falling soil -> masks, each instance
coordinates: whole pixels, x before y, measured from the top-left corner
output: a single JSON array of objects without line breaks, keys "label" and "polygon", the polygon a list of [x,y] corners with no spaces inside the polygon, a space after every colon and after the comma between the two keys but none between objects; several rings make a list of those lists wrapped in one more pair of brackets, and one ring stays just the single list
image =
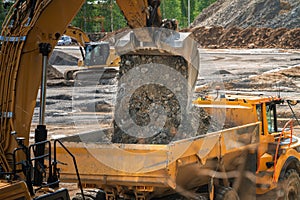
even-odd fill
[{"label": "falling soil", "polygon": [[[160,115],[164,114],[166,117],[164,125],[154,134],[148,137],[144,137],[136,133],[132,133],[136,135],[129,135],[122,130],[128,130],[130,123],[125,123],[129,120],[122,118],[122,128],[118,125],[116,121],[113,122],[114,128],[114,133],[112,137],[112,142],[117,143],[133,143],[156,144],[166,144],[174,140],[197,136],[207,133],[210,123],[210,118],[204,110],[200,108],[194,107],[188,111],[187,109],[181,108],[181,105],[175,94],[165,86],[157,84],[145,84],[134,91],[134,92],[130,98],[129,105],[121,108],[122,109],[128,109],[129,116],[136,126],[145,127],[153,120],[158,119]],[[188,79],[188,64],[182,57],[176,56],[152,56],[126,55],[121,57],[119,80],[129,71],[135,67],[145,64],[163,64],[170,66],[181,74],[186,79]],[[180,94],[184,96],[187,95],[187,89],[183,84],[178,89]],[[121,102],[124,97],[121,92],[118,92],[116,102]],[[125,84],[121,81],[118,84],[118,89]],[[146,129],[150,132],[154,130],[151,126]],[[115,113],[114,117],[122,117],[119,113]],[[135,83],[126,83],[128,88],[133,86],[129,85]],[[153,108],[159,112],[153,113]],[[184,102],[183,105],[188,105],[188,102]],[[184,129],[180,128],[180,125],[184,126]],[[150,117],[154,115],[154,119]],[[190,123],[184,123],[188,121]],[[192,113],[188,115],[187,113]]]}]

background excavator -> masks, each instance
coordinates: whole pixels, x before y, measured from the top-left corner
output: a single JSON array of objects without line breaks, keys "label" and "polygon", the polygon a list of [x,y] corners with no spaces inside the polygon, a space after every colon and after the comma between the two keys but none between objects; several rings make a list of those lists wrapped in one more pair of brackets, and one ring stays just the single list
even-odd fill
[{"label": "background excavator", "polygon": [[[65,80],[72,80],[77,79],[77,76],[84,76],[85,74],[89,75],[97,73],[97,70],[105,70],[105,74],[108,76],[116,76],[118,69],[120,58],[116,53],[114,47],[110,46],[109,42],[100,41],[96,42],[92,42],[86,33],[79,28],[69,25],[63,34],[69,36],[73,39],[76,40],[79,46],[79,49],[81,53],[81,59],[78,60],[78,68],[72,68],[68,69],[64,72],[64,76]],[[89,77],[84,77],[87,78]]]}]

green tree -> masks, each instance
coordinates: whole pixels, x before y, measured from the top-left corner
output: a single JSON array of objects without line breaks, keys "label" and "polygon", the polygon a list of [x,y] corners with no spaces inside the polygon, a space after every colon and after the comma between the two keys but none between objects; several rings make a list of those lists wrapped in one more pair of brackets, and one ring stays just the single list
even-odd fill
[{"label": "green tree", "polygon": [[6,16],[7,13],[9,9],[12,4],[12,2],[5,2],[5,3],[2,1],[0,1],[0,24],[2,28],[2,25]]},{"label": "green tree", "polygon": [[203,9],[207,8],[208,7],[212,4],[218,0],[197,0],[196,2],[196,6],[197,10],[195,10],[196,14],[195,12],[196,16],[195,17],[197,17],[197,15],[203,11]]},{"label": "green tree", "polygon": [[[183,28],[188,27],[188,0],[163,0],[161,6],[161,7],[163,18],[166,18],[170,19],[174,18],[178,20],[180,28]],[[213,3],[217,1],[218,0],[190,0],[190,12],[191,22],[193,22],[196,17],[201,13],[203,9],[207,8],[209,6]]]},{"label": "green tree", "polygon": [[[127,24],[122,13],[114,0],[87,0],[73,21],[72,25],[76,26],[89,33],[104,31],[108,31],[115,30],[125,27]],[[184,28],[189,26],[188,21],[188,1],[190,1],[190,12],[191,22],[195,21],[194,20],[202,10],[210,5],[217,0],[162,0],[161,5],[161,10],[163,18],[172,19],[177,19],[179,23],[179,28]]]},{"label": "green tree", "polygon": [[127,25],[127,23],[124,17],[124,16],[120,10],[117,4],[115,2],[113,5],[113,18],[114,30],[115,30],[126,27]]},{"label": "green tree", "polygon": [[2,24],[4,20],[5,16],[5,11],[3,6],[3,2],[1,0],[0,5],[0,23],[2,28]]},{"label": "green tree", "polygon": [[89,0],[91,1],[86,1],[85,3],[71,24],[80,28],[86,32],[93,33],[91,32],[110,31],[113,27],[113,29],[117,29],[122,28],[126,26],[126,22],[117,5],[115,1],[111,0],[100,0],[102,1],[96,0]]}]

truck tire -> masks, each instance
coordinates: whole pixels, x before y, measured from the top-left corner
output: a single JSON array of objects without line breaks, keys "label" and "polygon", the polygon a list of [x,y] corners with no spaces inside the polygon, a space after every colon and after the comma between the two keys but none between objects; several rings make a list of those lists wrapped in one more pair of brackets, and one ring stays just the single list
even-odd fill
[{"label": "truck tire", "polygon": [[216,189],[215,196],[215,200],[240,200],[240,199],[237,193],[233,188],[229,187],[219,187],[217,188]]},{"label": "truck tire", "polygon": [[285,174],[284,178],[281,183],[283,184],[284,196],[283,200],[299,200],[300,198],[300,178],[298,172],[294,169],[289,169]]}]

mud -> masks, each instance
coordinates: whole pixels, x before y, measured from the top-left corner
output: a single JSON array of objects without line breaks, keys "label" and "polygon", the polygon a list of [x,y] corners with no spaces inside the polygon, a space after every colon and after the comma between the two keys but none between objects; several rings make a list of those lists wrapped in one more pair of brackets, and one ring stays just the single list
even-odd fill
[{"label": "mud", "polygon": [[296,49],[300,49],[300,31],[299,27],[300,19],[300,2],[297,0],[268,0],[264,1],[250,0],[219,0],[207,8],[196,18],[190,28],[181,31],[189,31],[193,32],[194,37],[202,48],[275,48]]}]

